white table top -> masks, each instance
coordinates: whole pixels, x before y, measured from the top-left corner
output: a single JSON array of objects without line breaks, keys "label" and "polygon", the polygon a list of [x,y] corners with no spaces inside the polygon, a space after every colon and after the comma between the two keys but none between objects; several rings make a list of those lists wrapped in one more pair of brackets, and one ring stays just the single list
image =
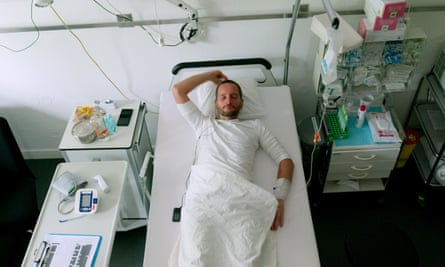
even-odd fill
[{"label": "white table top", "polygon": [[[60,163],[56,169],[49,189],[31,239],[24,258],[22,266],[32,266],[33,262],[34,251],[39,247],[40,243],[48,233],[69,234],[84,234],[101,235],[102,239],[94,266],[108,266],[110,258],[117,224],[119,217],[119,206],[125,179],[127,175],[128,165],[127,161],[102,161],[100,162],[80,162]],[[99,204],[96,213],[63,223],[59,223],[59,219],[75,217],[77,214],[73,212],[67,215],[62,215],[58,213],[57,206],[61,199],[59,192],[52,188],[52,184],[56,178],[60,176],[64,171],[68,171],[88,181],[87,188],[96,188],[99,196]],[[104,193],[92,178],[100,173],[110,188],[110,193]]]},{"label": "white table top", "polygon": [[71,117],[67,124],[59,146],[59,150],[84,149],[121,148],[127,148],[131,147],[136,126],[137,119],[139,115],[138,114],[141,102],[134,100],[121,100],[116,102],[116,109],[106,111],[117,121],[121,111],[124,108],[134,109],[128,126],[117,126],[116,133],[107,137],[103,140],[96,139],[94,142],[87,144],[83,144],[72,135],[72,128],[75,124],[73,120],[75,113],[75,109],[74,109]]}]

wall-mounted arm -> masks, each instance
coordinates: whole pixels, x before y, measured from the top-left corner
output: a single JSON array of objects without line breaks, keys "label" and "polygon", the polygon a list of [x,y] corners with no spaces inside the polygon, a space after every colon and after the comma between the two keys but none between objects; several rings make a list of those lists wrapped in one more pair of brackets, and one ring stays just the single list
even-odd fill
[{"label": "wall-mounted arm", "polygon": [[181,0],[165,0],[175,5],[188,12],[189,16],[190,19],[195,20],[193,19],[198,19],[198,14],[197,10],[192,7],[183,1]]},{"label": "wall-mounted arm", "polygon": [[329,19],[331,23],[331,27],[336,30],[340,27],[339,26],[340,22],[334,9],[330,1],[331,0],[322,0],[323,5],[328,15]]},{"label": "wall-mounted arm", "polygon": [[190,40],[197,35],[199,31],[198,18],[198,11],[183,1],[181,0],[165,0],[175,5],[188,12],[190,22],[185,24],[181,27],[180,34],[181,41]]}]

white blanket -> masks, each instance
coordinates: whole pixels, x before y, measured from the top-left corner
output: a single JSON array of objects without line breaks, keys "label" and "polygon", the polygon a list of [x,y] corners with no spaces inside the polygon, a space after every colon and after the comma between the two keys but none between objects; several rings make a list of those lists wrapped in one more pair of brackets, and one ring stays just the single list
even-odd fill
[{"label": "white blanket", "polygon": [[[169,262],[170,267],[196,266],[205,267],[247,267],[260,266],[256,263],[261,261],[261,266],[276,266],[276,246],[274,236],[269,233],[276,212],[277,202],[274,196],[260,187],[251,183],[246,177],[241,177],[233,173],[223,173],[215,171],[208,167],[199,166],[193,166],[182,212],[179,238],[172,252]],[[268,254],[266,258],[264,254]]]}]

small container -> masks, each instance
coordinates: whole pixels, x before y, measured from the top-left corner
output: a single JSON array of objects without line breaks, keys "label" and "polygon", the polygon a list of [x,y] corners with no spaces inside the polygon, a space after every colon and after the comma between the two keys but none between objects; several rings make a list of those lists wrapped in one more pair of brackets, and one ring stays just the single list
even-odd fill
[{"label": "small container", "polygon": [[366,95],[360,98],[360,106],[362,105],[366,105],[365,106],[367,110],[373,102],[374,100],[374,96],[370,94]]},{"label": "small container", "polygon": [[92,143],[96,138],[96,134],[93,125],[88,121],[86,119],[75,124],[72,128],[72,135],[76,137],[80,142],[85,144]]},{"label": "small container", "polygon": [[361,105],[359,108],[357,115],[357,119],[356,126],[357,128],[361,128],[363,125],[365,118],[366,111],[366,107],[365,105]]}]

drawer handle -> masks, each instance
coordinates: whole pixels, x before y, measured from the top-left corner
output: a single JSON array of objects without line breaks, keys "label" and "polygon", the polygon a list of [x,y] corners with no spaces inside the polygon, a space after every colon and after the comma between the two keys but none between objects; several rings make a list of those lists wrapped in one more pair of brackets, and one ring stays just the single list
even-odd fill
[{"label": "drawer handle", "polygon": [[370,165],[363,167],[351,166],[351,169],[358,171],[365,171],[370,170],[373,166],[374,165]]},{"label": "drawer handle", "polygon": [[366,157],[363,157],[359,155],[354,155],[354,158],[358,160],[370,160],[375,158],[377,156],[374,154],[372,154]]},{"label": "drawer handle", "polygon": [[357,179],[364,178],[368,176],[370,174],[368,173],[361,173],[363,174],[351,173],[353,174],[348,174],[349,177]]}]

